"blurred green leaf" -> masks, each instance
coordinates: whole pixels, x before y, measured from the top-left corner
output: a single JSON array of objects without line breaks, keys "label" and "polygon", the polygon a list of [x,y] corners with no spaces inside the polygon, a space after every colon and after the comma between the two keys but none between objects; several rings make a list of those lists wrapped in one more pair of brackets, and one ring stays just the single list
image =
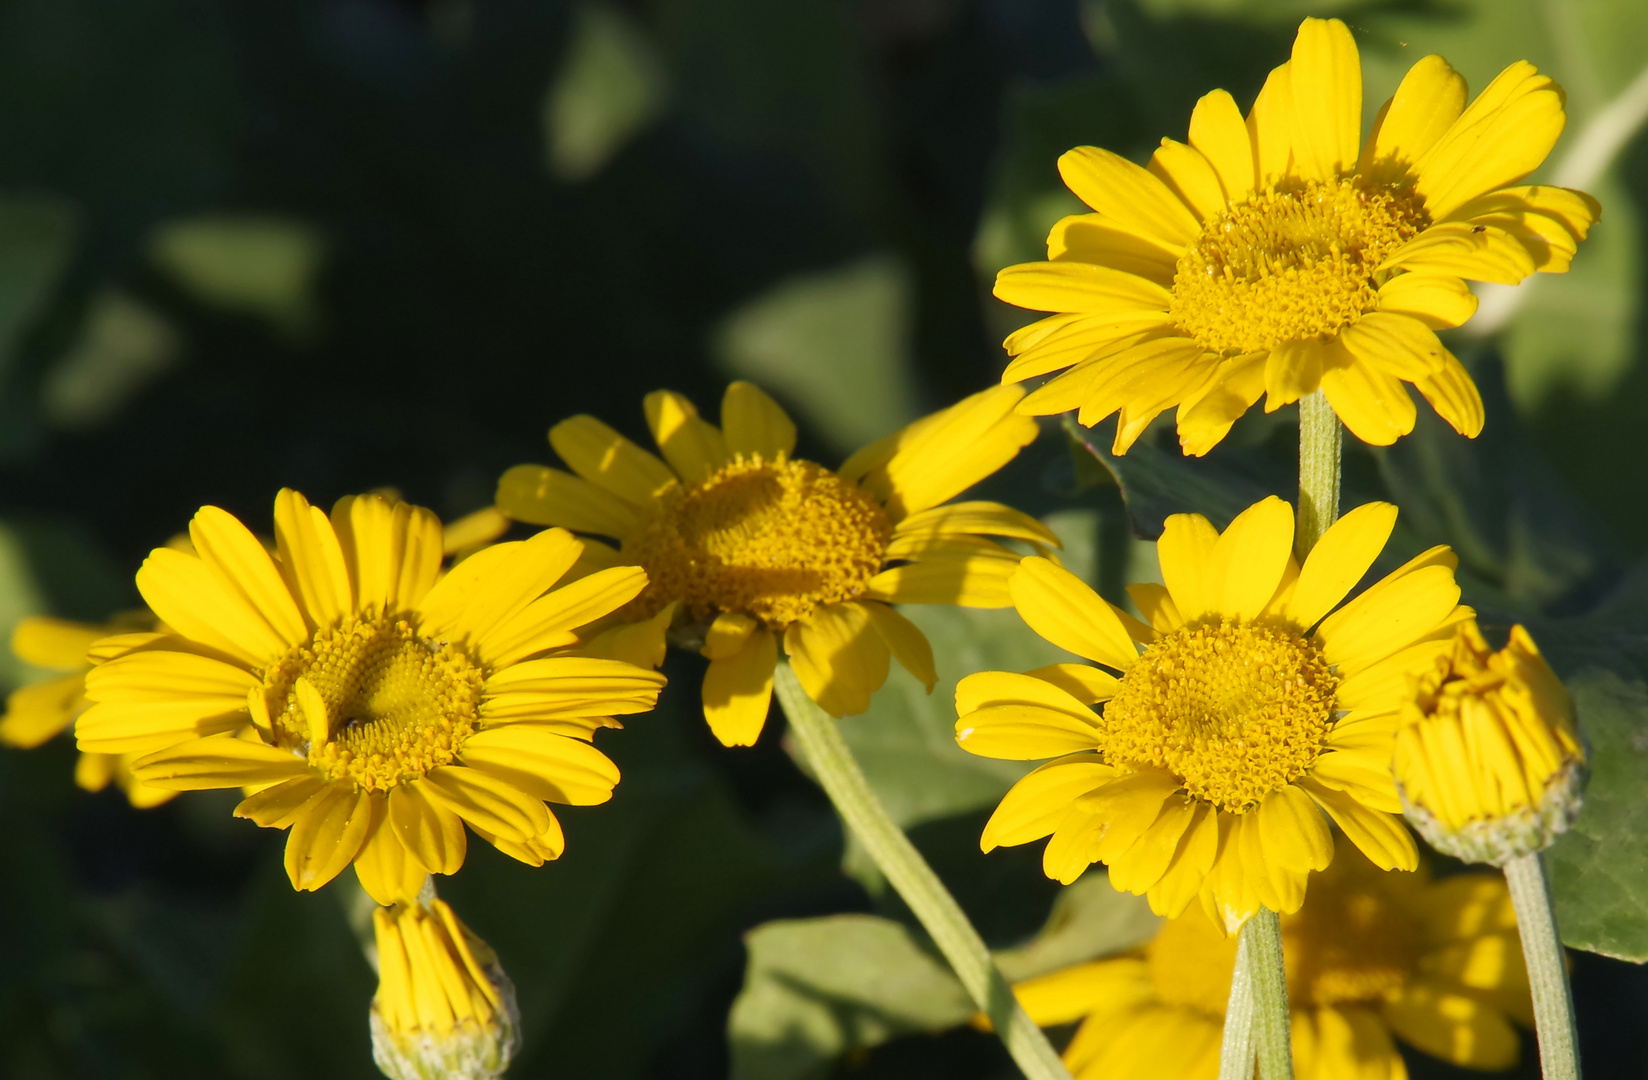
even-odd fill
[{"label": "blurred green leaf", "polygon": [[77,340],[49,370],[42,388],[42,407],[46,418],[58,427],[84,430],[108,420],[140,387],[175,366],[183,347],[177,331],[163,316],[148,305],[118,290],[104,291],[91,301]]},{"label": "blurred green leaf", "polygon": [[313,288],[325,254],[325,240],[317,229],[304,222],[273,216],[214,214],[169,222],[159,228],[151,241],[151,254],[156,264],[201,302],[261,319],[296,339],[312,334],[320,315]]},{"label": "blurred green leaf", "polygon": [[1591,776],[1582,810],[1573,826],[1547,852],[1562,936],[1570,946],[1640,963],[1648,960],[1648,854],[1642,839],[1648,832],[1648,619],[1643,618],[1648,566],[1639,567],[1632,586],[1614,597],[1610,610],[1589,618],[1532,622],[1528,625],[1575,700],[1580,729],[1589,742]]},{"label": "blurred green leaf", "polygon": [[809,1080],[831,1074],[831,1061],[850,1050],[872,1047],[900,1035],[938,1031],[964,1023],[976,1009],[943,961],[930,954],[904,926],[872,915],[837,915],[824,918],[770,922],[745,935],[749,958],[744,985],[728,1019],[733,1080]]},{"label": "blurred green leaf", "polygon": [[1017,982],[1130,949],[1149,939],[1160,926],[1160,919],[1152,913],[1145,898],[1116,890],[1102,869],[1095,867],[1073,884],[1059,891],[1045,926],[1027,944],[995,953],[998,965],[1008,980]]},{"label": "blurred green leaf", "polygon": [[543,118],[549,170],[565,181],[582,181],[595,175],[632,138],[667,107],[668,82],[652,44],[641,30],[617,5],[588,1],[573,8],[574,30],[562,66],[544,99]]},{"label": "blurred green leaf", "polygon": [[711,348],[726,375],[748,379],[797,404],[801,419],[843,455],[914,420],[916,409],[908,356],[911,321],[911,284],[904,263],[889,255],[876,255],[837,269],[787,280],[730,314],[715,333]]},{"label": "blurred green leaf", "polygon": [[1501,365],[1487,357],[1472,365],[1489,420],[1478,439],[1463,438],[1423,405],[1412,433],[1377,454],[1383,479],[1402,513],[1403,524],[1426,544],[1447,543],[1460,555],[1462,569],[1494,587],[1496,607],[1507,603],[1523,611],[1543,611],[1578,597],[1587,607],[1621,570],[1618,547],[1529,438],[1505,393]]}]

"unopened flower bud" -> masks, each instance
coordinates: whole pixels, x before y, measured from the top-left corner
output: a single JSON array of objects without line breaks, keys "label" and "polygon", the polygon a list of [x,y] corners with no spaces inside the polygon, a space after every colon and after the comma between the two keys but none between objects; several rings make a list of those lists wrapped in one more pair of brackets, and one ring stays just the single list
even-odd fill
[{"label": "unopened flower bud", "polygon": [[405,903],[374,911],[380,982],[370,1013],[374,1060],[390,1080],[491,1080],[502,1075],[519,1046],[519,1019],[514,990],[491,948],[467,929],[444,902],[434,898],[429,904]]},{"label": "unopened flower bud", "polygon": [[1452,651],[1416,680],[1411,697],[1401,707],[1395,748],[1394,773],[1408,820],[1435,849],[1463,860],[1499,866],[1550,845],[1570,824],[1580,809],[1587,774],[1585,749],[1575,728],[1573,702],[1522,625],[1514,626],[1507,647],[1494,653],[1473,621],[1459,629]]}]

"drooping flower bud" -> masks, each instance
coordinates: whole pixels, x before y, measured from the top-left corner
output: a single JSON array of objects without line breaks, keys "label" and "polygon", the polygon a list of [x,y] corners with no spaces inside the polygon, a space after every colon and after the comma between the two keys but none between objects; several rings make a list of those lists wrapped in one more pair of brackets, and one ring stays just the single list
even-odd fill
[{"label": "drooping flower bud", "polygon": [[1494,653],[1473,621],[1460,628],[1451,653],[1437,659],[1435,668],[1417,679],[1400,711],[1393,770],[1408,819],[1435,849],[1466,861],[1499,865],[1549,846],[1578,814],[1587,777],[1586,752],[1575,726],[1573,702],[1523,626],[1514,626],[1507,647]]},{"label": "drooping flower bud", "polygon": [[374,911],[380,982],[370,1013],[374,1060],[390,1080],[491,1080],[502,1075],[520,1044],[519,1019],[514,989],[492,949],[463,925],[445,902],[433,898],[427,906],[413,902]]}]

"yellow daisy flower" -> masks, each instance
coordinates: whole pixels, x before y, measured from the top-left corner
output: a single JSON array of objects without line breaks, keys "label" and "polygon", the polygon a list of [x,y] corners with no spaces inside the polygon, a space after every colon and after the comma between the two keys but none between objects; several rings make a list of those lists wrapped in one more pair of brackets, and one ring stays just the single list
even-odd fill
[{"label": "yellow daisy flower", "polygon": [[369,1011],[374,1061],[391,1080],[434,1080],[448,1078],[483,1080],[502,1076],[520,1045],[520,1019],[513,986],[492,949],[464,925],[446,903],[435,898],[427,905],[413,901],[373,911],[380,984]]},{"label": "yellow daisy flower", "polygon": [[132,767],[139,781],[178,790],[243,787],[250,792],[235,812],[265,827],[290,828],[285,866],[295,888],[316,890],[353,862],[364,888],[382,904],[417,895],[427,873],[455,873],[466,854],[465,826],[515,858],[536,865],[561,854],[564,836],[544,802],[591,805],[608,799],[619,772],[589,741],[614,715],[650,710],[664,679],[649,670],[571,652],[579,628],[629,601],[646,586],[645,572],[629,566],[575,576],[583,545],[562,529],[486,548],[441,577],[442,532],[430,511],[372,495],[342,498],[329,516],[286,489],[276,497],[274,555],[230,513],[205,506],[190,523],[195,553],[157,548],[136,575],[140,593],[171,633],[95,667],[86,677],[86,696],[94,703],[76,722],[82,750],[144,754]]},{"label": "yellow daisy flower", "polygon": [[1048,238],[1048,262],[1010,266],[998,276],[994,295],[1020,307],[1056,313],[1009,336],[1005,383],[1070,369],[1028,397],[1020,408],[1035,415],[1076,410],[1086,426],[1121,411],[1114,452],[1123,454],[1155,416],[1176,405],[1179,437],[1187,454],[1205,455],[1264,393],[1267,413],[1320,388],[1346,426],[1365,442],[1386,446],[1413,428],[1416,408],[1403,383],[1412,383],[1454,429],[1474,437],[1484,424],[1482,402],[1470,377],[1434,334],[1467,321],[1478,305],[1463,279],[1515,284],[1534,272],[1563,273],[1600,210],[1584,193],[1548,186],[1511,186],[1540,166],[1565,126],[1562,89],[1526,61],[1510,65],[1466,108],[1466,81],[1439,56],[1426,56],[1410,69],[1359,151],[1363,87],[1355,41],[1340,20],[1305,19],[1288,62],[1273,70],[1245,120],[1230,95],[1218,89],[1200,99],[1190,119],[1188,144],[1165,139],[1145,169],[1099,147],[1076,147],[1058,161],[1065,184],[1095,212],[1058,221]]},{"label": "yellow daisy flower", "polygon": [[1093,862],[1104,861],[1116,888],[1147,895],[1155,912],[1175,917],[1196,897],[1232,932],[1262,905],[1283,913],[1299,909],[1308,872],[1325,868],[1333,855],[1329,818],[1381,868],[1413,869],[1417,856],[1390,773],[1393,738],[1407,677],[1449,648],[1454,627],[1473,613],[1458,603],[1454,555],[1444,545],[1428,550],[1348,602],[1345,598],[1378,557],[1396,522],[1394,505],[1367,503],[1335,522],[1300,567],[1293,555],[1294,515],[1290,505],[1273,496],[1244,510],[1221,535],[1199,514],[1168,517],[1157,551],[1165,585],[1134,585],[1128,591],[1149,625],[1114,609],[1079,579],[1044,559],[1026,558],[1009,584],[1017,609],[1034,630],[1052,643],[1104,667],[1064,663],[1025,674],[985,671],[957,685],[957,742],[975,755],[1020,760],[1054,758],[1011,788],[983,831],[983,850],[1052,836],[1043,856],[1046,875],[1069,884]]},{"label": "yellow daisy flower", "polygon": [[1394,775],[1410,821],[1434,848],[1463,860],[1499,865],[1549,846],[1573,822],[1581,807],[1588,774],[1586,750],[1575,726],[1573,701],[1524,627],[1515,625],[1505,648],[1495,653],[1473,621],[1461,626],[1450,650],[1414,681],[1402,706],[1394,753]]},{"label": "yellow daisy flower", "polygon": [[[1455,1065],[1482,1070],[1504,1070],[1518,1062],[1520,1044],[1513,1022],[1532,1027],[1531,1001],[1512,905],[1504,881],[1495,875],[1463,874],[1432,882],[1426,874],[1382,874],[1355,850],[1341,850],[1331,866],[1312,881],[1309,898],[1298,912],[1281,919],[1297,1080],[1405,1080],[1407,1072],[1393,1037]],[[1158,1077],[1206,1080],[1217,1078],[1223,1019],[1235,961],[1236,941],[1195,908],[1165,923],[1153,939],[1133,954],[1084,964],[1019,984],[1014,990],[1033,1019],[1046,1026],[1081,1022],[1063,1057],[1076,1080],[1147,1080]]]},{"label": "yellow daisy flower", "polygon": [[931,690],[936,680],[930,646],[920,630],[888,605],[900,603],[1009,607],[1007,583],[1021,556],[989,538],[1009,538],[1044,547],[1059,544],[1051,532],[1027,515],[993,502],[943,503],[1011,461],[1037,435],[1037,422],[1013,411],[1023,391],[1001,386],[970,397],[861,449],[836,471],[793,457],[796,427],[778,405],[753,385],[736,381],[725,391],[719,428],[701,419],[690,400],[663,390],[645,397],[645,415],[663,460],[643,450],[594,417],[578,415],[553,427],[549,442],[575,475],[535,464],[518,466],[501,477],[496,504],[510,518],[617,539],[620,549],[589,541],[608,564],[638,563],[650,576],[647,589],[591,647],[652,665],[662,661],[665,631],[673,624],[710,660],[702,691],[706,719],[723,745],[754,745],[766,720],[780,642],[807,694],[834,716],[861,713],[887,677],[892,656]]},{"label": "yellow daisy flower", "polygon": [[[0,716],[0,744],[23,749],[36,748],[67,729],[89,704],[84,695],[85,677],[93,666],[147,640],[155,625],[152,615],[145,611],[118,618],[102,626],[42,616],[25,617],[15,626],[10,645],[15,656],[29,664],[61,673],[21,687],[8,696],[5,715]],[[177,792],[138,782],[131,773],[132,754],[81,753],[75,766],[75,782],[82,789],[96,793],[115,781],[134,808],[145,809],[164,804]]]}]

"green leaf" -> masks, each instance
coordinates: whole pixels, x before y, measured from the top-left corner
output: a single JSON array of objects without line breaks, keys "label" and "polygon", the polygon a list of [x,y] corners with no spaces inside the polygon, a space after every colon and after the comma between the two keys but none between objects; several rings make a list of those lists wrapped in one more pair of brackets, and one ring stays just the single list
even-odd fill
[{"label": "green leaf", "polygon": [[[1648,834],[1648,631],[1641,603],[1645,568],[1639,569],[1634,590],[1618,595],[1601,617],[1529,624],[1531,630],[1573,696],[1580,727],[1589,744],[1591,775],[1582,810],[1572,827],[1547,852],[1561,932],[1569,946],[1640,963],[1648,960],[1648,853],[1641,839]],[[1628,604],[1633,610],[1624,617],[1610,617],[1609,611]]]},{"label": "green leaf", "polygon": [[1618,575],[1621,564],[1617,546],[1530,439],[1506,396],[1501,365],[1487,356],[1472,364],[1489,420],[1480,436],[1470,440],[1453,431],[1428,408],[1421,407],[1414,431],[1377,455],[1381,475],[1401,512],[1402,525],[1426,544],[1447,543],[1459,554],[1462,571],[1493,586],[1495,605],[1530,612],[1553,609],[1572,599],[1591,600]]},{"label": "green leaf", "polygon": [[999,968],[1010,981],[1017,982],[1130,949],[1148,940],[1162,924],[1144,898],[1116,890],[1101,867],[1095,867],[1073,884],[1060,890],[1044,927],[1032,940],[1021,946],[994,954]]},{"label": "green leaf", "polygon": [[728,1018],[733,1080],[806,1080],[831,1074],[830,1062],[850,1050],[871,1047],[901,1035],[940,1031],[966,1022],[976,1009],[943,961],[928,953],[908,929],[896,922],[869,915],[838,915],[823,918],[765,923],[745,936],[748,959],[744,986]]},{"label": "green leaf", "polygon": [[573,11],[574,29],[563,65],[545,97],[542,114],[548,164],[552,173],[566,181],[588,180],[667,107],[668,81],[651,42],[617,6],[599,2],[579,4]]}]

